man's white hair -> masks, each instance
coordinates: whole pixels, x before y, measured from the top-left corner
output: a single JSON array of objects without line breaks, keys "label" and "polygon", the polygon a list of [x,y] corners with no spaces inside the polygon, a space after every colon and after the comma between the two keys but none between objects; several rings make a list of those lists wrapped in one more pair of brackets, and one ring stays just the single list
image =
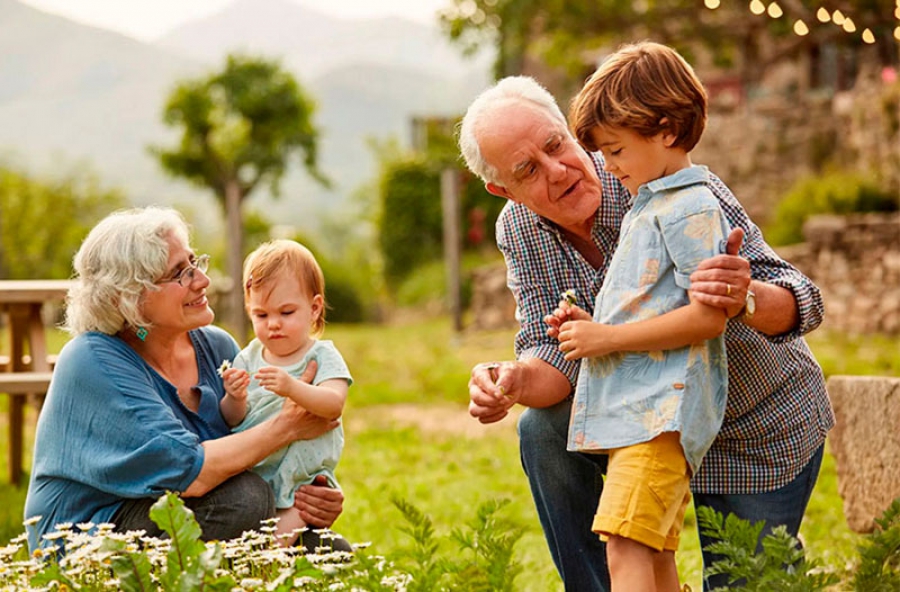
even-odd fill
[{"label": "man's white hair", "polygon": [[460,151],[467,167],[485,182],[498,184],[498,170],[485,160],[481,151],[477,137],[485,123],[496,117],[498,108],[505,103],[530,103],[542,109],[562,124],[563,128],[567,129],[566,119],[553,96],[533,78],[526,76],[511,76],[502,79],[479,95],[469,106],[459,126],[458,142]]}]

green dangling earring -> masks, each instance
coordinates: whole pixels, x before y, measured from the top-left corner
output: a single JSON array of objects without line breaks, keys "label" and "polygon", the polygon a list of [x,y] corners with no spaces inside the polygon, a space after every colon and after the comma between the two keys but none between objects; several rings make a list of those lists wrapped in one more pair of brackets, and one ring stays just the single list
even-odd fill
[{"label": "green dangling earring", "polygon": [[148,336],[149,332],[145,327],[138,327],[135,332],[136,335],[142,342],[145,341],[147,336]]}]

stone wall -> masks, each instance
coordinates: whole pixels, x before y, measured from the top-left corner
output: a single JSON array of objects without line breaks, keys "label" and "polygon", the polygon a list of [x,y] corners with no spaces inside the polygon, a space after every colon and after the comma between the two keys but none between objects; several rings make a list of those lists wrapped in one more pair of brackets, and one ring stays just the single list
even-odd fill
[{"label": "stone wall", "polygon": [[842,498],[845,517],[850,528],[859,533],[871,532],[875,527],[874,519],[880,517],[895,498],[900,497],[900,396],[900,378],[864,376],[831,376],[828,381],[827,386],[836,417],[836,425],[829,435],[829,448],[835,459],[839,493]]},{"label": "stone wall", "polygon": [[795,265],[815,282],[821,289],[826,309],[824,327],[852,334],[882,333],[889,335],[900,335],[900,213],[888,214],[869,214],[849,216],[816,216],[807,221],[804,227],[805,243],[776,249],[780,255]]}]

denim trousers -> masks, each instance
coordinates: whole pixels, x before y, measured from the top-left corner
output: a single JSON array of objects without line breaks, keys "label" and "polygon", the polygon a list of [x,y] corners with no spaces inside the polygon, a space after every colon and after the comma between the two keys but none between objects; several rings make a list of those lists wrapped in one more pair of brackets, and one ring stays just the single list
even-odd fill
[{"label": "denim trousers", "polygon": [[[610,588],[605,546],[591,528],[602,488],[607,459],[606,455],[589,455],[570,452],[566,450],[571,401],[567,400],[551,407],[527,409],[520,417],[518,425],[521,461],[529,482],[541,525],[553,559],[567,592],[608,592]],[[694,494],[695,507],[705,505],[725,514],[732,513],[753,523],[763,520],[767,522],[761,538],[777,525],[784,524],[791,535],[797,537],[802,518],[818,475],[824,449],[823,445],[800,474],[786,485],[776,490],[759,494],[728,495],[716,494]],[[727,576],[704,579],[704,590],[727,586]],[[710,565],[716,558],[703,552],[703,565]],[[710,541],[701,536],[701,546],[705,547]]]},{"label": "denim trousers", "polygon": [[[245,530],[259,530],[261,521],[275,516],[275,501],[272,489],[263,479],[254,473],[248,471],[239,474],[227,480],[203,496],[183,498],[186,507],[192,510],[201,528],[203,540],[228,540],[240,537]],[[112,518],[116,531],[145,530],[148,536],[159,537],[164,534],[149,517],[150,508],[158,498],[139,498],[125,501]]]}]

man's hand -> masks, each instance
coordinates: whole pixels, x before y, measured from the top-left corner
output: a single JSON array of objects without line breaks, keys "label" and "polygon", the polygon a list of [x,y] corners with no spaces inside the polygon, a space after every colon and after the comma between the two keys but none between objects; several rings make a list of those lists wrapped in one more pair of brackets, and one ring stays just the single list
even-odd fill
[{"label": "man's hand", "polygon": [[484,424],[497,422],[506,416],[519,399],[521,392],[521,380],[522,368],[514,362],[495,362],[478,364],[472,369],[469,385],[470,402],[469,407],[469,413]]},{"label": "man's hand", "polygon": [[729,319],[737,316],[744,308],[751,279],[749,262],[738,255],[745,234],[741,228],[736,228],[729,235],[726,247],[726,254],[716,256],[701,262],[696,270],[690,277],[691,283],[690,292],[693,299],[704,304],[725,310]]},{"label": "man's hand", "polygon": [[327,484],[327,480],[322,474],[315,478],[314,484],[304,485],[298,488],[295,494],[295,507],[299,512],[302,518],[311,528],[327,528],[332,526],[342,512],[344,496],[341,490],[330,488]]}]

